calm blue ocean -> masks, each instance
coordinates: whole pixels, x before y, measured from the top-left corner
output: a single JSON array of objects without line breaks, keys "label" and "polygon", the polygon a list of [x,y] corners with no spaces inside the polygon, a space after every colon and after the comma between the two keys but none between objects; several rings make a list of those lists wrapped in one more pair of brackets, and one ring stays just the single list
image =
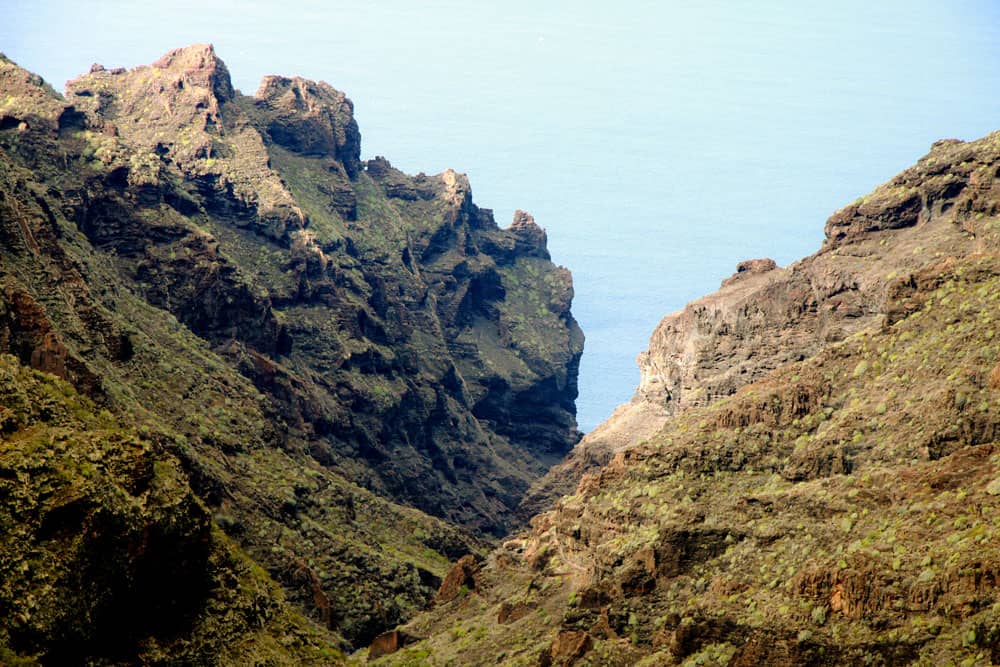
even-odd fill
[{"label": "calm blue ocean", "polygon": [[579,422],[589,430],[631,395],[638,377],[634,361],[660,317],[718,286],[743,258],[770,256],[783,265],[818,249],[826,216],[912,163],[939,137],[975,138],[1000,127],[1000,4],[995,0],[848,0],[836,2],[686,0],[598,2],[454,2],[233,2],[4,2],[0,51],[61,87],[95,61],[110,67],[149,63],[172,47],[211,41],[231,70],[236,86],[252,94],[262,74],[279,73],[326,80],[354,99],[366,157],[383,154],[404,171],[436,173],[449,166],[469,174],[477,204],[494,209],[504,225],[517,207],[529,210],[548,231],[553,259],[574,271],[576,290],[574,310],[588,337],[580,378]]}]

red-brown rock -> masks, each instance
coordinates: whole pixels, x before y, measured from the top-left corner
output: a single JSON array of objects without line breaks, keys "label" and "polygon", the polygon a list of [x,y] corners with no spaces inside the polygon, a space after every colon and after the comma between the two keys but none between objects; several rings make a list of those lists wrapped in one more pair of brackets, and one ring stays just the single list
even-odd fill
[{"label": "red-brown rock", "polygon": [[478,577],[481,567],[473,555],[469,554],[459,559],[451,568],[443,581],[434,599],[435,603],[449,602],[461,596],[479,590]]},{"label": "red-brown rock", "polygon": [[543,652],[540,661],[540,667],[567,667],[574,664],[589,652],[593,645],[593,641],[589,634],[584,631],[571,631],[565,630],[560,632],[553,641],[547,652]]}]

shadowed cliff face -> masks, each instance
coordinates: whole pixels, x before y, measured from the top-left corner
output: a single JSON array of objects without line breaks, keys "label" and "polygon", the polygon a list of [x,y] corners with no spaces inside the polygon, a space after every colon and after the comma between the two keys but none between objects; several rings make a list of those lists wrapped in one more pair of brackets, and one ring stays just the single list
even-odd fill
[{"label": "shadowed cliff face", "polygon": [[[530,481],[575,443],[575,375],[583,339],[568,310],[573,290],[569,274],[548,262],[544,236],[531,220],[500,231],[489,213],[474,206],[467,178],[454,172],[410,178],[382,160],[364,166],[359,160],[360,136],[350,100],[326,83],[269,76],[252,99],[233,92],[226,69],[209,46],[175,50],[151,66],[118,73],[97,70],[68,84],[69,101],[111,146],[100,157],[160,218],[155,229],[115,192],[103,193],[77,213],[91,242],[116,259],[150,304],[166,310],[214,346],[273,400],[282,417],[314,450],[318,459],[377,491],[480,530],[502,532],[506,514]],[[175,178],[191,201],[172,207],[164,192]]]},{"label": "shadowed cliff face", "polygon": [[6,59],[0,64],[0,346],[23,364],[57,375],[123,419],[168,432],[164,455],[176,457],[206,510],[312,620],[361,644],[420,608],[433,592],[449,560],[482,547],[478,537],[503,533],[529,483],[567,452],[579,438],[575,422],[576,375],[584,338],[570,312],[573,290],[570,272],[550,262],[544,231],[522,211],[508,230],[499,228],[489,210],[477,208],[463,174],[405,175],[381,157],[364,164],[351,101],[326,83],[270,75],[252,98],[232,89],[227,69],[209,45],[175,50],[149,66],[108,70],[98,65],[69,84],[65,98]]},{"label": "shadowed cliff face", "polygon": [[448,580],[464,577],[469,595],[445,599],[396,631],[409,641],[377,664],[403,665],[422,656],[442,664],[629,665],[693,665],[998,664],[1000,660],[1000,356],[1000,132],[973,142],[940,142],[914,167],[829,218],[825,245],[818,253],[781,270],[768,260],[749,260],[714,293],[663,319],[641,361],[645,376],[635,399],[587,436],[564,462],[534,486],[524,505],[570,489],[531,520],[531,529],[508,540],[474,567],[457,563]]}]

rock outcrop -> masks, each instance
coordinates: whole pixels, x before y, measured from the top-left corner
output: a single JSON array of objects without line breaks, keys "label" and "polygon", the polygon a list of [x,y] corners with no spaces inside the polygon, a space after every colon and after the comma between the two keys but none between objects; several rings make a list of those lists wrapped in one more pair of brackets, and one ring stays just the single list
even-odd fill
[{"label": "rock outcrop", "polygon": [[733,394],[738,388],[791,361],[807,358],[829,343],[840,341],[882,319],[886,312],[887,286],[900,274],[910,272],[932,260],[975,252],[977,232],[986,216],[995,216],[1000,184],[996,174],[1000,159],[994,136],[975,142],[944,141],[935,143],[931,152],[912,168],[832,216],[827,223],[824,247],[817,253],[781,270],[770,260],[743,261],[718,292],[690,304],[681,311],[663,319],[651,337],[649,349],[638,357],[642,377],[636,396],[641,400],[664,406],[670,414]]},{"label": "rock outcrop", "polygon": [[740,262],[734,275],[724,280],[720,289],[663,318],[651,336],[648,349],[637,357],[641,378],[634,398],[584,439],[563,463],[537,482],[523,501],[521,515],[527,517],[574,489],[582,474],[609,461],[614,452],[658,432],[669,417],[732,395],[740,388],[787,364],[809,358],[822,349],[881,322],[893,305],[886,299],[899,275],[906,275],[932,261],[979,252],[987,247],[982,227],[996,214],[1000,193],[1000,151],[996,134],[974,142],[938,141],[918,164],[831,216],[825,227],[826,239],[820,251],[783,269],[767,258]]},{"label": "rock outcrop", "polygon": [[[318,457],[381,493],[486,532],[502,532],[506,514],[530,481],[575,443],[575,376],[583,338],[569,312],[572,290],[569,273],[550,264],[543,231],[523,212],[507,233],[472,202],[468,180],[453,172],[412,178],[377,160],[366,170],[359,157],[360,137],[350,100],[326,83],[267,76],[254,99],[233,92],[226,69],[209,45],[172,51],[151,66],[114,74],[99,69],[68,83],[68,100],[83,118],[82,139],[98,146],[94,154],[125,191],[89,192],[75,216],[91,243],[114,256],[150,304],[169,311],[273,397],[288,425],[324,452]],[[488,498],[468,470],[500,482]]]},{"label": "rock outcrop", "polygon": [[918,165],[831,218],[822,251],[784,269],[756,259],[711,295],[662,320],[644,358],[646,377],[635,399],[583,440],[565,462],[535,486],[528,499],[559,493],[574,477],[579,480],[552,508],[532,516],[531,527],[489,554],[478,571],[476,604],[446,603],[418,616],[401,630],[425,638],[377,664],[398,665],[417,655],[449,664],[680,665],[996,664],[1000,659],[1000,540],[1000,380],[996,324],[1000,316],[1000,143],[1000,132],[971,143],[939,142]]},{"label": "rock outcrop", "polygon": [[363,646],[428,603],[455,557],[481,551],[484,540],[504,533],[527,486],[577,442],[574,399],[583,336],[571,313],[572,279],[549,259],[544,231],[522,212],[506,231],[473,202],[468,179],[452,170],[434,176],[402,174],[383,159],[360,160],[360,135],[350,99],[326,83],[271,75],[252,98],[233,89],[227,68],[208,44],[174,50],[153,64],[128,70],[98,66],[68,84],[65,98],[8,60],[0,61],[0,347],[23,364],[59,376],[121,420],[166,433],[161,454],[177,459],[204,513],[286,593],[293,607],[349,646]]}]

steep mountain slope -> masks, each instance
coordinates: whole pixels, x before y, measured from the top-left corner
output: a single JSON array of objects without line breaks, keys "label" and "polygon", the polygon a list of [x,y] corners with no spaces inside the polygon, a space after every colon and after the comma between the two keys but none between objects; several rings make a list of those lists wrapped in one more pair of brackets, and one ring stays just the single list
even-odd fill
[{"label": "steep mountain slope", "polygon": [[[459,572],[466,586],[397,631],[407,645],[376,664],[480,664],[498,660],[511,665],[689,665],[996,664],[1000,659],[1000,347],[1000,132],[971,143],[939,143],[917,166],[830,218],[823,251],[783,271],[759,261],[709,296],[662,322],[642,360],[646,376],[638,398],[677,402],[657,433],[640,442],[621,440],[607,465],[583,473],[575,491],[532,520],[532,529]],[[611,419],[635,433],[652,426],[626,410]]]},{"label": "steep mountain slope", "polygon": [[145,427],[129,427],[52,375],[26,369],[12,355],[0,355],[0,430],[4,438],[0,453],[0,590],[0,658],[1,664],[67,664],[161,662],[196,664],[330,664],[344,658],[333,647],[335,640],[293,610],[268,576],[213,524],[211,514],[191,491],[175,458],[163,454],[163,441],[171,435]]},{"label": "steep mountain slope", "polygon": [[939,141],[919,163],[832,216],[826,226],[826,239],[820,251],[783,269],[766,259],[744,261],[719,290],[664,318],[652,334],[648,350],[638,356],[641,379],[633,400],[582,441],[566,460],[537,482],[522,502],[521,515],[527,517],[548,507],[555,498],[571,492],[583,473],[607,462],[615,451],[653,435],[672,415],[726,397],[784,364],[812,356],[826,346],[879,323],[887,312],[887,286],[896,279],[938,258],[964,255],[986,247],[982,229],[995,214],[1000,194],[995,178],[1000,161],[995,135],[976,142]]},{"label": "steep mountain slope", "polygon": [[[156,192],[163,179],[179,175],[198,209],[187,211],[200,225],[197,244],[219,247],[210,258],[192,247],[194,231],[175,239],[149,238],[148,225],[114,219],[115,193],[92,197],[83,216],[98,216],[98,225],[82,224],[90,242],[116,256],[122,272],[134,279],[147,302],[171,312],[190,329],[216,346],[261,387],[287,385],[278,394],[283,420],[313,442],[313,455],[386,495],[485,531],[502,533],[506,512],[529,482],[575,443],[575,376],[583,338],[569,311],[572,289],[569,273],[550,264],[543,231],[524,213],[507,232],[498,229],[490,213],[473,206],[467,178],[454,172],[409,178],[380,158],[362,166],[359,158],[360,138],[349,99],[326,84],[267,76],[254,99],[233,92],[224,64],[205,46],[176,50],[148,67],[113,73],[98,69],[68,84],[68,99],[84,120],[83,135],[115,177],[137,187],[136,202],[155,210],[167,203],[173,217],[189,204],[171,205],[169,194]],[[257,354],[272,361],[261,369]]]},{"label": "steep mountain slope", "polygon": [[[523,212],[506,231],[497,227],[489,210],[476,207],[463,174],[407,177],[381,158],[363,164],[351,101],[327,84],[268,76],[254,98],[233,90],[227,70],[209,45],[171,51],[152,66],[108,71],[96,64],[61,97],[40,79],[0,57],[0,348],[22,364],[60,377],[126,427],[158,434],[149,457],[180,463],[181,485],[190,484],[202,515],[211,516],[236,546],[265,569],[253,576],[278,582],[297,610],[317,625],[316,635],[359,645],[423,607],[454,558],[483,549],[482,538],[502,533],[527,486],[577,441],[573,404],[583,336],[571,315],[572,277],[549,261],[544,232]],[[26,563],[18,552],[2,565],[22,577]],[[4,434],[0,452],[16,452],[24,441]]]}]

